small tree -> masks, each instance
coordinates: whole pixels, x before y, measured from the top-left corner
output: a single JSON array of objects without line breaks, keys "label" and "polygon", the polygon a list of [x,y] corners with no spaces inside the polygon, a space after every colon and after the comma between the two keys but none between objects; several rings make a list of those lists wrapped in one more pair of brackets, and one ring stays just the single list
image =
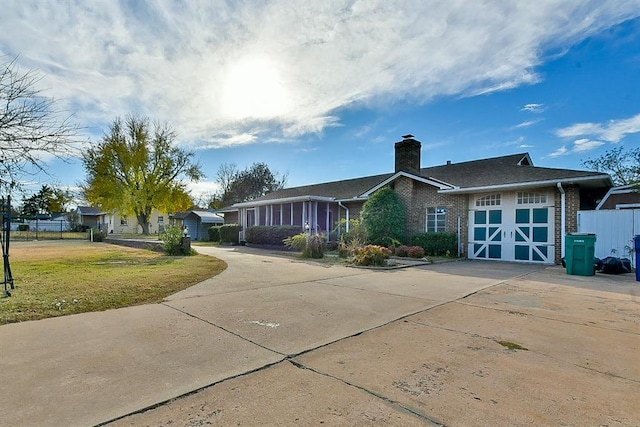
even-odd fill
[{"label": "small tree", "polygon": [[173,211],[186,210],[194,204],[187,192],[185,178],[196,182],[204,176],[199,165],[192,162],[193,153],[182,150],[174,145],[175,133],[169,125],[156,123],[151,127],[148,119],[129,115],[124,122],[118,118],[112,123],[110,131],[97,146],[91,148],[83,157],[87,178],[83,188],[84,195],[87,200],[107,210],[115,210],[123,214],[134,213],[144,234],[149,234],[149,220],[153,209]]},{"label": "small tree", "polygon": [[589,159],[582,162],[584,166],[592,170],[608,173],[612,178],[616,185],[624,185],[638,183],[640,180],[640,148],[635,148],[627,151],[621,146],[607,151],[599,157],[594,159]]},{"label": "small tree", "polygon": [[384,187],[376,192],[364,203],[361,215],[361,220],[366,230],[370,242],[375,245],[389,245],[395,241],[402,241],[405,239],[406,225],[405,206],[397,193],[389,187]]},{"label": "small tree", "polygon": [[183,231],[181,227],[177,226],[168,227],[162,237],[164,251],[169,255],[175,256],[178,255],[190,255],[190,253],[186,252],[182,244],[183,235]]},{"label": "small tree", "polygon": [[231,205],[235,203],[251,200],[263,196],[268,193],[282,189],[286,185],[287,179],[286,173],[281,176],[278,172],[272,172],[265,163],[259,162],[253,164],[241,172],[234,163],[221,165],[217,173],[217,180],[221,188],[220,192],[207,205],[217,208]]}]

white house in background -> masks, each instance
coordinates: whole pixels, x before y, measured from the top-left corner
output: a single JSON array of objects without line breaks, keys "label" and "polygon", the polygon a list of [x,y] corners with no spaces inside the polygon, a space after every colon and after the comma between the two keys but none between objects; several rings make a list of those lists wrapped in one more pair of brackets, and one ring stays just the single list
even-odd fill
[{"label": "white house in background", "polygon": [[[77,210],[79,217],[79,224],[89,227],[107,231],[110,234],[138,234],[142,232],[142,228],[139,224],[135,215],[122,215],[116,212],[106,212],[96,207],[82,206],[78,206]],[[154,208],[149,219],[149,233],[163,233],[168,223],[169,215]]]}]

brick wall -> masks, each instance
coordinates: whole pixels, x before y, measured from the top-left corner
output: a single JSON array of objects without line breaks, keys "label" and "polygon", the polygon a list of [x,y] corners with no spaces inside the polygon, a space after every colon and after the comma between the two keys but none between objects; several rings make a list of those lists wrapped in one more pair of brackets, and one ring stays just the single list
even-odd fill
[{"label": "brick wall", "polygon": [[462,241],[467,242],[468,222],[468,195],[455,195],[439,194],[437,188],[427,184],[404,177],[399,177],[394,184],[394,189],[404,203],[407,210],[407,232],[411,235],[426,232],[426,211],[427,207],[434,207],[443,206],[447,208],[446,223],[446,232],[457,232],[458,220],[459,216],[461,220],[461,227]]},{"label": "brick wall", "polygon": [[[577,216],[580,206],[580,196],[579,187],[576,185],[566,185],[568,186],[563,186],[565,194],[566,211],[565,224],[565,234],[573,233],[578,231],[577,222]],[[555,204],[554,208],[555,224],[555,262],[560,265],[561,262],[562,245],[561,236],[562,217],[561,206],[561,193],[556,187],[555,192]]]}]

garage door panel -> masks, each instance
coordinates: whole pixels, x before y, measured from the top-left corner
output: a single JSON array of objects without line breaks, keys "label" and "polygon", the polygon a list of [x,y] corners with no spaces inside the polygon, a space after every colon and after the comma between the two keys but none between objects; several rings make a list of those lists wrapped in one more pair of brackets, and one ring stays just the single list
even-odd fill
[{"label": "garage door panel", "polygon": [[[539,262],[550,263],[554,261],[554,214],[551,195],[540,193],[515,192],[496,195],[491,199],[496,201],[493,206],[478,206],[471,200],[473,213],[470,217],[470,236],[473,236],[473,241],[469,242],[470,258],[483,259],[498,259],[508,261]],[[490,196],[482,196],[487,200]],[[548,206],[540,206],[547,202]]]}]

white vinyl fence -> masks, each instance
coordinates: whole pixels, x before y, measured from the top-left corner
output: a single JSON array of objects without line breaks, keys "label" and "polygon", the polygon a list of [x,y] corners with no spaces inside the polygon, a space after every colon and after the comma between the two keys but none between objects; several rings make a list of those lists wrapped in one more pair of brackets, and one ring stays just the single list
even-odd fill
[{"label": "white vinyl fence", "polygon": [[582,233],[591,233],[596,234],[595,256],[602,259],[609,256],[613,256],[623,258],[627,256],[635,267],[635,253],[633,252],[634,244],[634,236],[640,234],[640,209],[621,209],[619,210],[610,210],[578,211],[578,231]]}]

